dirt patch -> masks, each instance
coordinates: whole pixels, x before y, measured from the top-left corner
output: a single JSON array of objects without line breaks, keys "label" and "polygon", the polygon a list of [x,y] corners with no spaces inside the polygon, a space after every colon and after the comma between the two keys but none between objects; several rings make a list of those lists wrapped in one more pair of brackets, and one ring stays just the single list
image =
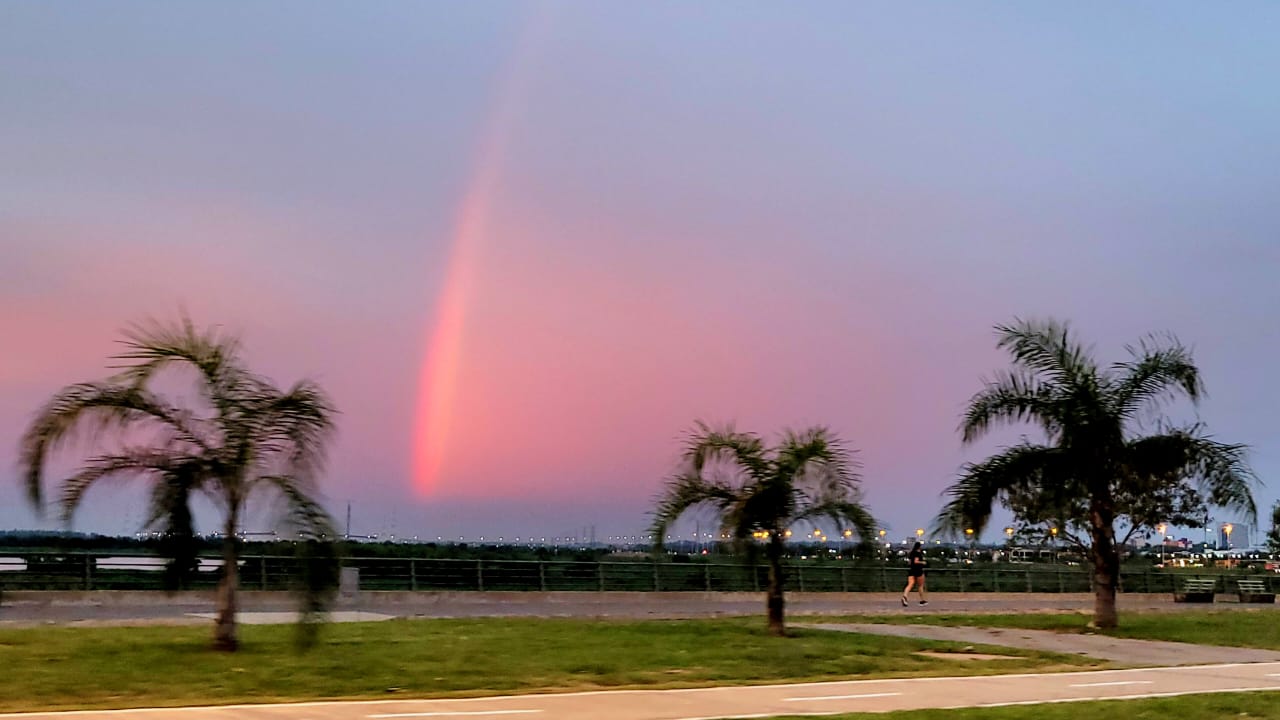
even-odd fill
[{"label": "dirt patch", "polygon": [[912,654],[920,656],[938,659],[957,660],[966,661],[1013,660],[1020,659],[1020,656],[1008,655],[1000,655],[980,653],[958,652],[919,651]]}]

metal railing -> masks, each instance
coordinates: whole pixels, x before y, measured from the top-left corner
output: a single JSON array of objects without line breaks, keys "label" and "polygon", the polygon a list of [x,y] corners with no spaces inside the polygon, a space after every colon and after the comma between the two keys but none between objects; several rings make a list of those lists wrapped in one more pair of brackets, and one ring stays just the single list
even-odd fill
[{"label": "metal railing", "polygon": [[[343,558],[342,565],[359,569],[360,589],[374,591],[615,591],[654,592],[760,591],[767,584],[767,567],[728,562],[673,562],[662,559],[586,562],[582,561],[400,558]],[[163,590],[163,561],[153,556],[76,552],[31,554],[13,553],[0,557],[0,588],[12,590]],[[1091,591],[1090,578],[1085,568],[1064,566],[986,567],[980,565],[928,570],[928,588],[934,592],[965,592],[1062,593]],[[905,582],[906,566],[792,562],[787,567],[787,590],[807,592],[888,592],[901,590]],[[242,556],[239,577],[246,590],[287,590],[293,587],[299,559],[289,556]],[[1173,593],[1184,573],[1152,570],[1122,572],[1122,592]],[[1216,593],[1236,593],[1235,580],[1244,577],[1263,580],[1270,592],[1280,588],[1280,581],[1271,576],[1202,572],[1193,576],[1214,580]],[[202,556],[198,571],[186,582],[185,589],[208,590],[216,588],[222,559]]]}]

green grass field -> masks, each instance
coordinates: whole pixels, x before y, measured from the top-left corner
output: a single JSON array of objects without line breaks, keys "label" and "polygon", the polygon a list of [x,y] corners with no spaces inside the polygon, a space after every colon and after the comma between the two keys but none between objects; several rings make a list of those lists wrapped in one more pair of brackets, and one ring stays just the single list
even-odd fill
[{"label": "green grass field", "polygon": [[[1120,627],[1104,634],[1118,637],[1280,650],[1280,610],[1258,610],[1127,613],[1121,616]],[[950,625],[1039,629],[1063,632],[1094,632],[1085,628],[1091,616],[1081,614],[1058,613],[1052,614],[994,615],[958,615],[936,614],[828,618],[833,621],[850,621],[875,623]]]},{"label": "green grass field", "polygon": [[[1101,701],[950,710],[928,710],[872,714],[861,713],[824,716],[830,720],[1108,720],[1121,716],[1128,720],[1165,720],[1230,718],[1280,720],[1280,692],[1251,692],[1196,695],[1123,701]],[[798,716],[785,716],[770,720],[803,720]]]},{"label": "green grass field", "polygon": [[634,687],[657,688],[861,678],[1003,673],[1102,666],[1085,658],[1023,651],[993,651],[1018,657],[993,661],[960,661],[920,656],[917,650],[957,650],[957,644],[798,630],[793,638],[768,637],[758,617],[691,621],[603,621],[552,619],[413,620],[329,625],[322,632],[320,646],[305,655],[295,652],[291,626],[243,626],[243,650],[232,655],[208,651],[209,627],[88,628],[46,627],[0,631],[0,711],[157,706],[352,698],[439,697],[543,691]]}]

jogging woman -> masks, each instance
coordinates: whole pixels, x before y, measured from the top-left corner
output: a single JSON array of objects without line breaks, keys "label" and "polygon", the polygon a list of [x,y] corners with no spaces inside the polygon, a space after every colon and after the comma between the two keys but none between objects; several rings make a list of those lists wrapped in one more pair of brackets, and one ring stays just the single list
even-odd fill
[{"label": "jogging woman", "polygon": [[914,585],[920,597],[919,604],[923,606],[928,604],[925,595],[925,560],[922,543],[917,541],[914,545],[909,555],[909,571],[907,583],[902,595],[901,602],[904,607],[909,606],[908,596]]}]

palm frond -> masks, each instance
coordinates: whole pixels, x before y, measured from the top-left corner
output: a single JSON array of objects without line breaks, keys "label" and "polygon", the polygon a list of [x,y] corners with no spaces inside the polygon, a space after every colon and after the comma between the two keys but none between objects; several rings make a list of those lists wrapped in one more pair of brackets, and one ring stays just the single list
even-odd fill
[{"label": "palm frond", "polygon": [[[127,448],[117,453],[96,456],[87,461],[79,472],[62,482],[59,502],[62,522],[69,522],[84,496],[92,486],[107,478],[118,476],[164,475],[181,466],[199,462],[198,458],[175,454],[163,449]],[[153,523],[160,513],[153,506],[152,515],[146,525]]]},{"label": "palm frond", "polygon": [[694,473],[701,474],[709,464],[719,460],[725,460],[735,465],[757,480],[769,475],[769,463],[762,440],[755,434],[735,431],[731,425],[718,430],[702,421],[697,421],[695,430],[690,433],[686,439],[683,457]]},{"label": "palm frond", "polygon": [[1035,321],[1016,319],[1013,324],[997,326],[996,330],[1000,336],[996,347],[1009,350],[1017,363],[1037,373],[1042,373],[1064,387],[1076,386],[1097,377],[1098,371],[1086,348],[1073,338],[1068,324],[1053,320]]},{"label": "palm frond", "polygon": [[690,472],[678,475],[669,480],[665,491],[658,500],[651,529],[655,542],[655,549],[661,550],[664,544],[667,529],[685,512],[706,502],[715,505],[723,511],[741,501],[740,492],[723,483],[706,480],[698,474]]},{"label": "palm frond", "polygon": [[1062,429],[1061,404],[1053,386],[1042,382],[1028,372],[999,372],[993,381],[988,383],[983,390],[971,398],[961,424],[962,441],[967,444],[975,441],[997,423],[1027,421],[1033,422],[1041,426],[1049,437],[1054,437]]},{"label": "palm frond", "polygon": [[263,386],[257,390],[254,397],[242,403],[245,409],[240,420],[246,431],[242,437],[254,444],[254,455],[260,463],[268,465],[264,470],[269,473],[279,472],[301,476],[314,476],[323,468],[327,443],[334,431],[336,409],[320,387],[309,381],[301,381],[282,394],[273,387]]},{"label": "palm frond", "polygon": [[159,397],[142,388],[100,382],[75,384],[64,388],[39,410],[21,439],[19,463],[30,501],[38,508],[43,502],[42,479],[45,463],[50,453],[67,441],[86,433],[92,438],[105,431],[143,422],[153,422],[163,427],[181,441],[207,449],[208,445],[194,423],[182,412],[165,404]]},{"label": "palm frond", "polygon": [[842,498],[857,492],[859,464],[851,452],[826,427],[816,427],[800,432],[786,431],[776,451],[775,463],[777,475],[790,478],[797,489],[805,492],[814,498]]},{"label": "palm frond", "polygon": [[141,387],[161,370],[175,364],[191,365],[202,376],[201,389],[220,412],[227,410],[226,401],[238,395],[244,387],[253,385],[257,379],[246,370],[240,358],[240,342],[235,336],[224,333],[215,328],[199,330],[185,313],[172,323],[152,320],[130,326],[125,332],[124,351],[114,356],[115,360],[123,362],[116,377],[118,381]]},{"label": "palm frond", "polygon": [[319,625],[324,619],[336,595],[338,584],[339,561],[336,550],[337,533],[332,518],[315,497],[315,489],[308,480],[286,475],[263,476],[259,481],[276,489],[284,500],[285,508],[284,519],[299,541],[300,569],[297,585],[300,617],[297,639],[299,646],[304,649],[315,644]]},{"label": "palm frond", "polygon": [[972,528],[978,535],[985,528],[995,503],[1002,497],[1030,484],[1038,483],[1043,487],[1045,478],[1058,474],[1061,451],[1053,448],[1027,443],[1009,448],[979,464],[968,464],[962,469],[960,477],[946,492],[950,499],[934,520],[935,533],[955,537],[963,535],[964,530]]},{"label": "palm frond", "polygon": [[257,483],[274,489],[283,500],[282,518],[290,530],[300,539],[336,539],[333,519],[318,500],[316,487],[309,479],[282,474],[259,477]]},{"label": "palm frond", "polygon": [[160,476],[153,486],[149,515],[144,527],[157,528],[163,533],[190,533],[192,529],[190,509],[190,497],[202,488],[212,474],[204,458],[193,456],[171,456],[158,462],[150,469]]},{"label": "palm frond", "polygon": [[1129,443],[1126,464],[1127,470],[1138,479],[1166,486],[1173,486],[1184,480],[1192,484],[1208,504],[1244,513],[1250,521],[1256,520],[1257,510],[1252,491],[1259,481],[1247,462],[1247,446],[1220,443],[1199,434],[1198,428],[1171,430],[1158,435],[1148,436]]},{"label": "palm frond", "polygon": [[1131,361],[1117,363],[1112,366],[1112,373],[1117,379],[1111,393],[1112,410],[1123,417],[1130,417],[1148,403],[1155,402],[1181,391],[1194,403],[1205,393],[1199,371],[1192,359],[1190,351],[1171,336],[1162,346],[1154,336],[1143,339],[1138,345],[1126,347],[1132,357]]}]

